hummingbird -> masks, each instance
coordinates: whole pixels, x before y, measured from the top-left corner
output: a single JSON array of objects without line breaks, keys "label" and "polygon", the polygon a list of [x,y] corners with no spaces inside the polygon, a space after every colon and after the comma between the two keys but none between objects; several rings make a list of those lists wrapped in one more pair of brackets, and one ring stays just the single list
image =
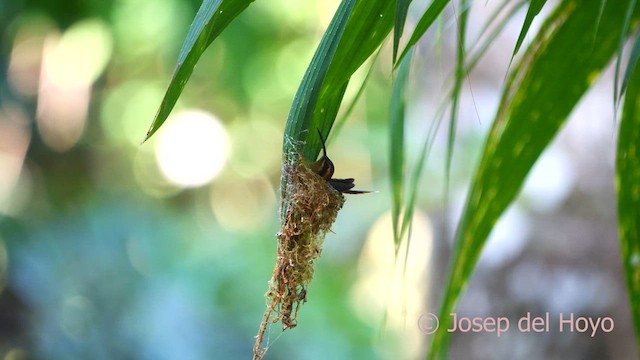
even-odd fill
[{"label": "hummingbird", "polygon": [[332,161],[328,158],[326,148],[325,141],[319,129],[317,129],[322,144],[323,152],[322,157],[311,165],[311,169],[317,174],[328,182],[336,190],[342,193],[353,194],[358,194],[371,193],[371,191],[351,190],[355,186],[354,182],[354,178],[338,179],[332,178],[335,169]]}]

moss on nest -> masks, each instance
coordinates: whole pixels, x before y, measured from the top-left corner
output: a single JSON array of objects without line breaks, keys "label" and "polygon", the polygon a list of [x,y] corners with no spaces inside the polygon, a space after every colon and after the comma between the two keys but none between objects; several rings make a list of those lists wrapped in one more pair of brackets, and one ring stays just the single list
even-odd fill
[{"label": "moss on nest", "polygon": [[297,324],[297,316],[300,306],[307,298],[307,286],[312,280],[315,260],[320,256],[324,237],[330,229],[345,201],[344,196],[336,190],[324,179],[312,171],[305,163],[300,155],[293,155],[284,161],[283,170],[283,186],[281,216],[281,228],[277,235],[277,254],[276,263],[266,296],[267,306],[254,346],[254,359],[261,359],[268,347],[262,348],[265,331],[269,325],[281,321],[283,330],[294,328]]}]

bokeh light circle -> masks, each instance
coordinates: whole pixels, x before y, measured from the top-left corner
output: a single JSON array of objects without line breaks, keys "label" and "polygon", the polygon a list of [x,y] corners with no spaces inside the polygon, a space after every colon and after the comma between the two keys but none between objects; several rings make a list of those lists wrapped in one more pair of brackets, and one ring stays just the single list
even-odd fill
[{"label": "bokeh light circle", "polygon": [[226,130],[218,118],[207,112],[199,110],[190,110],[181,112],[168,119],[159,132],[155,148],[155,154],[157,162],[163,176],[172,184],[182,187],[195,187],[203,185],[214,179],[221,171],[229,155],[230,143]]}]

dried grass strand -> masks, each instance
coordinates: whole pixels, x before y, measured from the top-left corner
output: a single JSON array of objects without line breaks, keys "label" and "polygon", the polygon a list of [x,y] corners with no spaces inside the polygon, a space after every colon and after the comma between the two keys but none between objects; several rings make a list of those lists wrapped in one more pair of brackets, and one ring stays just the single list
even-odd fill
[{"label": "dried grass strand", "polygon": [[265,332],[269,326],[279,321],[281,322],[283,331],[297,326],[297,317],[301,304],[307,301],[307,288],[313,277],[315,260],[321,255],[324,236],[330,229],[345,201],[344,196],[307,166],[300,155],[292,154],[283,163],[283,187],[281,213],[281,228],[277,235],[277,255],[276,262],[266,295],[266,309],[256,337],[254,348],[254,360],[262,359],[268,348],[263,346]]}]

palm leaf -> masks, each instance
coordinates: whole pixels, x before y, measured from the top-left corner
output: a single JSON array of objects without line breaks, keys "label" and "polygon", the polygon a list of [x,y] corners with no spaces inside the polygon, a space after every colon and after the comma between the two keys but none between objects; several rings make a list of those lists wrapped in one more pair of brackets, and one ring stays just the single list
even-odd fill
[{"label": "palm leaf", "polygon": [[179,55],[178,61],[171,80],[154,120],[144,140],[149,139],[161,126],[166,120],[176,103],[192,73],[195,66],[200,57],[206,49],[220,34],[253,0],[204,0],[189,30]]},{"label": "palm leaf", "polygon": [[[302,139],[306,138],[317,102],[321,92],[323,84],[349,18],[356,2],[355,0],[346,0],[341,3],[334,16],[318,47],[304,76],[301,84],[295,96],[287,122],[285,132],[284,150],[285,154],[300,151],[296,144],[300,144]],[[345,85],[338,90],[341,98],[346,89]],[[327,131],[323,131],[323,137],[327,138]]]},{"label": "palm leaf", "polygon": [[[631,23],[631,20],[634,9],[635,11],[636,0],[631,0],[627,5],[625,13],[626,15],[623,22],[621,34],[622,34],[619,39],[618,51],[619,55],[616,60],[614,75],[614,106],[617,108],[619,97],[624,93],[624,87],[621,88],[619,93],[618,90],[619,76],[622,56],[624,45],[626,41],[626,36],[624,36],[627,32]],[[630,66],[633,64],[629,64]]]},{"label": "palm leaf", "polygon": [[451,163],[453,156],[453,149],[455,142],[455,136],[457,125],[457,120],[459,100],[463,82],[467,75],[465,67],[465,57],[466,29],[469,11],[469,0],[461,0],[461,13],[458,19],[458,44],[456,66],[455,70],[454,85],[451,98],[452,100],[451,113],[448,132],[447,151],[445,165],[445,199],[448,195]]},{"label": "palm leaf", "polygon": [[[394,2],[381,0],[355,2],[351,15],[345,25],[334,52],[319,56],[317,51],[310,64],[294,100],[285,129],[284,154],[297,151],[294,144],[304,144],[304,159],[316,159],[321,149],[321,143],[319,137],[314,129],[319,129],[326,139],[336,117],[349,81],[354,72],[371,56],[391,30],[393,23]],[[327,37],[335,37],[335,29],[333,25],[347,1],[343,1],[322,41],[325,42]],[[313,81],[308,80],[309,73],[324,66],[324,78]],[[316,101],[304,101],[305,97],[311,95],[316,96]]]},{"label": "palm leaf", "polygon": [[407,54],[417,43],[424,34],[438,18],[445,7],[449,2],[449,0],[434,0],[423,14],[406,45],[403,51],[396,61],[396,65],[397,64],[402,61]]},{"label": "palm leaf", "polygon": [[400,39],[402,35],[409,7],[411,0],[396,0],[395,23],[394,27],[393,50],[393,63],[397,62],[396,61]]},{"label": "palm leaf", "polygon": [[434,337],[429,358],[435,358],[444,351],[448,338],[449,316],[469,279],[488,236],[497,220],[517,196],[528,173],[540,155],[556,134],[575,105],[592,83],[595,75],[600,73],[615,53],[621,34],[621,25],[627,12],[628,1],[608,1],[604,10],[596,39],[597,47],[592,47],[593,33],[584,30],[591,28],[600,10],[600,3],[569,0],[561,3],[547,20],[536,38],[513,71],[507,84],[495,119],[484,148],[484,152],[470,190],[458,229],[440,312],[440,326]]},{"label": "palm leaf", "polygon": [[618,208],[619,228],[623,266],[626,276],[628,291],[636,334],[636,343],[640,352],[640,145],[640,71],[636,68],[630,76],[619,131],[616,166],[617,173],[616,184],[618,199]]},{"label": "palm leaf", "polygon": [[[392,197],[391,210],[395,248],[396,252],[398,251],[402,237],[401,231],[400,216],[403,210],[403,202],[405,191],[405,147],[404,147],[405,135],[404,131],[405,125],[405,92],[410,70],[411,55],[402,61],[393,82],[393,87],[390,104],[389,131],[390,138],[389,149],[390,153],[389,158],[389,172],[391,188],[391,199]],[[409,210],[404,207],[404,211]]]},{"label": "palm leaf", "polygon": [[635,39],[631,54],[628,59],[628,63],[625,72],[619,95],[621,97],[623,96],[627,88],[631,75],[634,71],[636,67],[638,60],[640,56],[640,34],[638,34]]},{"label": "palm leaf", "polygon": [[512,55],[512,59],[516,55],[520,48],[532,23],[534,18],[538,15],[541,10],[546,2],[546,0],[532,0],[530,4],[520,33],[515,47]]}]

